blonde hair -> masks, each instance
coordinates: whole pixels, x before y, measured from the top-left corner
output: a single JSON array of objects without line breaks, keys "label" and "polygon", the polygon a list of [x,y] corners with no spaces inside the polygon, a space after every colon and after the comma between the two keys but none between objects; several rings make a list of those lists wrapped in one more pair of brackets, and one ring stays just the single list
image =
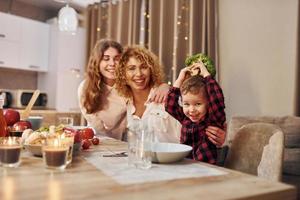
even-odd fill
[{"label": "blonde hair", "polygon": [[163,73],[158,59],[156,55],[155,55],[150,51],[143,47],[139,46],[131,46],[126,48],[122,55],[120,59],[119,64],[116,70],[116,88],[120,95],[124,96],[124,97],[128,98],[132,97],[132,92],[131,88],[127,85],[126,74],[126,67],[129,60],[129,59],[133,57],[139,61],[143,65],[149,66],[151,71],[149,86],[152,87],[150,88],[159,86],[162,82],[163,78]]},{"label": "blonde hair", "polygon": [[102,104],[104,103],[99,101],[103,90],[103,86],[102,75],[99,67],[103,57],[104,53],[107,49],[111,47],[115,49],[121,54],[123,50],[123,48],[121,44],[117,42],[110,40],[105,39],[101,40],[98,40],[95,45],[90,55],[87,67],[87,71],[86,78],[83,102],[83,104],[88,114],[94,113],[102,109]]}]

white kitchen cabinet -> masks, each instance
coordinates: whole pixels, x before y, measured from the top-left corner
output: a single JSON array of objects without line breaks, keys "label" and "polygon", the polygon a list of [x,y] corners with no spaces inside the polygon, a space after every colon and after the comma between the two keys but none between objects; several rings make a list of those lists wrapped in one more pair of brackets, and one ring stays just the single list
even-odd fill
[{"label": "white kitchen cabinet", "polygon": [[20,67],[31,70],[38,71],[47,71],[48,67],[49,42],[49,25],[44,23],[39,22],[27,19],[24,19],[22,25],[22,42]]},{"label": "white kitchen cabinet", "polygon": [[20,53],[19,43],[15,42],[8,41],[4,40],[0,40],[0,67],[4,67],[9,66],[14,67],[12,66],[17,66],[19,65]]},{"label": "white kitchen cabinet", "polygon": [[77,89],[79,85],[83,78],[83,74],[86,63],[86,30],[82,28],[78,28],[76,35],[67,34],[58,30],[57,24],[52,24],[50,27],[49,60],[48,70],[47,73],[38,73],[38,88],[48,93],[48,106],[62,112],[67,111],[79,111],[79,107],[77,95]]},{"label": "white kitchen cabinet", "polygon": [[4,40],[16,42],[16,41],[20,41],[21,35],[21,20],[17,17],[13,15],[0,12],[0,40]]},{"label": "white kitchen cabinet", "polygon": [[49,36],[49,24],[44,23],[9,14],[4,13],[0,12],[0,67],[12,68],[17,69],[36,71],[47,71],[48,65]]}]

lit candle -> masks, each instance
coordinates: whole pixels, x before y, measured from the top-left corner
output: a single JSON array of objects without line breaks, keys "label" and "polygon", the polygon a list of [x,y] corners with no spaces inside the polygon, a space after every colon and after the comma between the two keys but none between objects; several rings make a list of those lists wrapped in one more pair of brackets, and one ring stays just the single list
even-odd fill
[{"label": "lit candle", "polygon": [[69,147],[61,144],[60,140],[56,138],[57,139],[53,139],[54,141],[49,143],[49,140],[48,142],[43,148],[43,158],[47,168],[56,169],[63,169],[65,168],[67,164],[67,160],[68,150]]},{"label": "lit candle", "polygon": [[20,155],[22,146],[21,145],[20,138],[16,137],[4,137],[6,138],[1,138],[0,149],[0,163],[5,167],[17,167],[20,163]]}]

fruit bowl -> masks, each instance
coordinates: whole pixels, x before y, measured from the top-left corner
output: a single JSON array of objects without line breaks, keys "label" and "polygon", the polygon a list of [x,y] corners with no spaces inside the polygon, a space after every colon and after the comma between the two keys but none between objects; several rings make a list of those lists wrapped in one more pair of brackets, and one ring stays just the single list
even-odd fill
[{"label": "fruit bowl", "polygon": [[170,143],[154,143],[152,147],[152,162],[161,163],[168,163],[177,162],[183,159],[184,158],[191,152],[192,148],[191,146],[186,145],[182,144]]}]

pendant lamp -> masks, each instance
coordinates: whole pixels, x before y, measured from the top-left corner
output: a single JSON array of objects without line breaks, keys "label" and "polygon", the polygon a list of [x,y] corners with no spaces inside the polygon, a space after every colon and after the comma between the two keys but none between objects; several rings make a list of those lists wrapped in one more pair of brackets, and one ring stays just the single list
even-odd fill
[{"label": "pendant lamp", "polygon": [[59,30],[65,32],[67,32],[72,34],[76,34],[76,32],[78,25],[78,19],[77,14],[74,8],[71,7],[67,4],[59,10],[58,16],[58,20]]}]

